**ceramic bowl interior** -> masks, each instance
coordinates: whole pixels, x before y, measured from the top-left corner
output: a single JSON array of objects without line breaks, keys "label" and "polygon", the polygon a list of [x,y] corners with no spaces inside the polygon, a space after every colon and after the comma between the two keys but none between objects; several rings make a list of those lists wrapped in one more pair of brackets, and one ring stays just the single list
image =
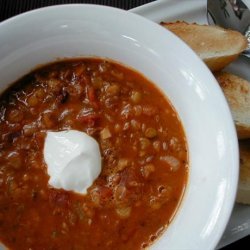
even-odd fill
[{"label": "ceramic bowl interior", "polygon": [[39,65],[61,59],[88,56],[110,58],[135,69],[143,74],[157,85],[170,100],[179,114],[187,137],[190,159],[190,168],[188,184],[183,200],[175,217],[165,233],[153,244],[152,249],[177,249],[211,249],[216,246],[224,230],[233,207],[238,177],[238,152],[236,135],[230,112],[224,97],[211,73],[198,57],[181,41],[171,33],[154,23],[132,13],[108,7],[89,5],[64,5],[40,9],[17,16],[0,24],[0,71],[1,79],[0,86],[3,91],[9,84]]}]

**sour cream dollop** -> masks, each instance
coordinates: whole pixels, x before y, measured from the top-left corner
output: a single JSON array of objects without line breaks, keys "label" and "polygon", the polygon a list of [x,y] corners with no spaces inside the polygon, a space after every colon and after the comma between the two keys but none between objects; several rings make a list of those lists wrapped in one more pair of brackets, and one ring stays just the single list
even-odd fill
[{"label": "sour cream dollop", "polygon": [[68,131],[52,132],[47,132],[44,148],[44,158],[47,165],[47,171],[50,177],[49,184],[55,188],[73,191],[77,193],[86,194],[87,188],[91,186],[96,178],[98,177],[101,171],[101,156],[99,146],[96,140],[87,134],[86,133],[74,130],[66,130]]}]

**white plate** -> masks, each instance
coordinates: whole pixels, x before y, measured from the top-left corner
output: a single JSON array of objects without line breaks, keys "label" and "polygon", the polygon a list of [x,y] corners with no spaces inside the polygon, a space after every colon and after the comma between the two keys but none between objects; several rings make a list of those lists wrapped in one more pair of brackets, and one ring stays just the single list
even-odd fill
[{"label": "white plate", "polygon": [[[206,13],[206,0],[190,0],[186,1],[176,0],[159,0],[154,2],[135,8],[130,11],[141,15],[149,19],[158,23],[162,21],[170,21],[183,20],[189,22],[195,22],[201,24],[207,24]],[[235,204],[232,214],[226,229],[217,247],[220,248],[240,239],[250,234],[250,206],[245,205]],[[230,72],[235,73],[243,77],[248,80],[250,80],[250,72],[249,68],[250,64],[248,59],[242,57],[235,62],[230,65],[226,70]],[[250,0],[243,0],[249,8],[250,6]]]}]

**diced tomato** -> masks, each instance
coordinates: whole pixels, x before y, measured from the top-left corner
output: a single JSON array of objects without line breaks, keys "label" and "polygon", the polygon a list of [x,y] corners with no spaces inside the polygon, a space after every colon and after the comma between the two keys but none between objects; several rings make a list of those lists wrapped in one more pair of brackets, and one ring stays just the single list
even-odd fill
[{"label": "diced tomato", "polygon": [[101,200],[105,200],[109,199],[112,195],[113,194],[112,189],[109,188],[104,186],[102,186],[99,188],[100,196]]},{"label": "diced tomato", "polygon": [[89,101],[93,106],[94,108],[98,109],[99,107],[96,97],[95,93],[95,89],[91,86],[88,86],[87,89],[87,93]]},{"label": "diced tomato", "polygon": [[100,117],[98,114],[89,114],[85,115],[79,115],[77,118],[77,120],[81,122],[86,124],[91,127],[95,125],[96,125],[96,124]]}]

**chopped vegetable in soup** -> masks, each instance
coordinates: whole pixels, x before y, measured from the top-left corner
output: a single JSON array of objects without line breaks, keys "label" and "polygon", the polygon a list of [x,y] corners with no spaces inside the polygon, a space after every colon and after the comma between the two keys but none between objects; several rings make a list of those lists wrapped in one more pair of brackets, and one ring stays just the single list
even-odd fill
[{"label": "chopped vegetable in soup", "polygon": [[[186,141],[182,125],[175,110],[170,103],[154,85],[140,74],[115,62],[102,59],[83,58],[58,62],[42,67],[28,74],[3,93],[0,99],[0,240],[11,249],[47,249],[116,249],[142,249],[152,244],[170,223],[182,198],[188,176],[188,158]],[[61,189],[54,188],[48,184],[49,177],[43,155],[44,143],[47,131],[62,131],[64,130],[76,130],[85,132],[98,142],[102,158],[102,168],[101,173],[84,195]]]}]

